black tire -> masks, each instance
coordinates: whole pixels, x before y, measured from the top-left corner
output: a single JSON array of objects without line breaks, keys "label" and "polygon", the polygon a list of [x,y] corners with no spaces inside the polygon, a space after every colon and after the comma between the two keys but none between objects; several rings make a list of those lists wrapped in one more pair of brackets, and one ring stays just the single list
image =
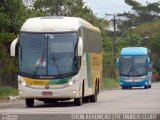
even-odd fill
[{"label": "black tire", "polygon": [[132,89],[132,87],[129,87],[129,89]]},{"label": "black tire", "polygon": [[151,85],[149,85],[149,88],[151,88]]},{"label": "black tire", "polygon": [[148,89],[150,87],[148,86],[144,86],[144,89]]},{"label": "black tire", "polygon": [[98,95],[100,90],[99,85],[99,79],[98,81]]},{"label": "black tire", "polygon": [[89,101],[89,97],[84,97],[83,99],[83,103],[88,103]]},{"label": "black tire", "polygon": [[84,82],[83,80],[82,92],[82,96],[79,98],[75,98],[74,100],[74,104],[77,106],[81,106],[83,102],[84,92]]},{"label": "black tire", "polygon": [[122,89],[126,89],[126,87],[124,86],[121,87]]},{"label": "black tire", "polygon": [[95,90],[95,94],[91,96],[90,97],[90,102],[97,102],[98,92],[98,85],[96,83]]},{"label": "black tire", "polygon": [[26,105],[28,107],[33,107],[34,103],[34,99],[28,98],[25,99]]},{"label": "black tire", "polygon": [[80,98],[75,98],[74,100],[74,104],[77,106],[81,106],[82,104],[82,97]]}]

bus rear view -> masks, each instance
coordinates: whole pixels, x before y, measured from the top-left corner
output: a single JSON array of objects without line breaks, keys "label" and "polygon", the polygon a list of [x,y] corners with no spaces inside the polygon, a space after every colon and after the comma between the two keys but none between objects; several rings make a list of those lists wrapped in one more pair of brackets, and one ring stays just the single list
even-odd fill
[{"label": "bus rear view", "polygon": [[133,87],[140,87],[144,86],[145,89],[151,88],[151,84],[152,72],[150,60],[149,55],[149,50],[147,48],[141,47],[129,47],[127,48],[123,48],[121,51],[120,57],[118,61],[119,66],[120,80],[120,85],[122,88],[123,89],[127,89],[127,88],[131,89]]}]

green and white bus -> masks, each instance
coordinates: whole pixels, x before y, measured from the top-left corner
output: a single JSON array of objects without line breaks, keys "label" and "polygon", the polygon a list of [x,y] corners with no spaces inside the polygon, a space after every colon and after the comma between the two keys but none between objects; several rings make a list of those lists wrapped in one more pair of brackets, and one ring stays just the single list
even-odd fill
[{"label": "green and white bus", "polygon": [[74,99],[75,105],[80,106],[83,102],[96,102],[100,87],[100,82],[102,79],[102,56],[101,39],[100,30],[81,18],[72,17],[50,16],[42,17],[29,18],[22,26],[20,32],[19,38],[17,38],[11,43],[10,52],[12,57],[16,56],[16,52],[18,54],[19,62],[18,80],[19,96],[25,99],[26,105],[28,107],[33,107],[34,103],[34,99],[42,101],[45,103],[55,102],[67,100]]}]

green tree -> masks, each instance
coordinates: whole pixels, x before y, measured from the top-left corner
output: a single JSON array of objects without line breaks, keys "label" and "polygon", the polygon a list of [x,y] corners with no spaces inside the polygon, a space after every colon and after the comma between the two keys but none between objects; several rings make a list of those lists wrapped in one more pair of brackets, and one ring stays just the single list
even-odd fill
[{"label": "green tree", "polygon": [[1,70],[7,72],[16,71],[17,69],[15,68],[17,68],[15,63],[17,62],[16,60],[12,58],[11,60],[10,55],[10,45],[12,41],[16,38],[18,33],[19,33],[20,28],[24,21],[31,15],[28,14],[32,14],[34,13],[33,11],[28,9],[23,5],[22,0],[1,0],[0,3],[0,38],[0,63],[4,64],[1,66]]},{"label": "green tree", "polygon": [[17,33],[18,31],[18,29],[17,29],[20,25],[21,19],[19,14],[21,14],[24,8],[24,5],[23,5],[21,0],[1,0],[0,3],[0,22],[1,20],[0,25],[0,32],[4,32],[6,31],[12,33]]},{"label": "green tree", "polygon": [[93,22],[94,20],[96,24],[97,23],[97,19],[95,15],[92,15],[92,10],[90,9],[85,5],[84,4],[83,0],[59,0],[61,1],[53,0],[36,0],[33,6],[34,9],[39,12],[44,12],[48,15],[56,15],[57,11],[57,5],[58,7],[58,15],[63,16],[69,16],[80,17],[88,21],[91,21],[91,16],[93,20]]},{"label": "green tree", "polygon": [[160,44],[160,33],[156,33],[152,36],[151,40],[152,39],[149,44],[149,46],[152,51],[153,52],[158,56],[160,57],[160,50],[159,52]]},{"label": "green tree", "polygon": [[119,28],[124,30],[132,26],[136,26],[141,24],[150,22],[160,18],[159,14],[160,12],[160,3],[158,2],[152,3],[148,3],[145,5],[140,4],[138,1],[129,0],[125,0],[125,3],[132,7],[131,11],[127,12],[122,13],[124,14],[119,14],[119,16],[127,17],[126,18],[126,20],[122,22],[124,23],[120,25],[119,24]]}]

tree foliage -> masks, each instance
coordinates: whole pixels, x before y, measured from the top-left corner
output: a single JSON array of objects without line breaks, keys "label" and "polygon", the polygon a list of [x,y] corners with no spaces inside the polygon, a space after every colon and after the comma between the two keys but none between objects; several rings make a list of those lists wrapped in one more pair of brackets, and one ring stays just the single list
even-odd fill
[{"label": "tree foliage", "polygon": [[0,25],[0,32],[4,32],[6,31],[12,33],[17,33],[18,31],[17,27],[18,28],[19,28],[21,24],[21,21],[25,15],[23,15],[24,7],[24,5],[23,5],[21,0],[1,0],[0,3],[0,22],[1,20]]},{"label": "tree foliage", "polygon": [[9,55],[10,44],[13,39],[16,38],[16,34],[17,34],[21,25],[24,20],[25,12],[25,6],[23,5],[21,0],[1,0],[0,3],[0,37],[0,63],[1,63],[0,67],[2,71],[8,72],[12,71],[16,71],[17,66],[13,63],[15,63],[15,59],[11,59]]},{"label": "tree foliage", "polygon": [[125,3],[132,7],[132,9],[128,12],[124,12],[123,14],[119,14],[119,16],[127,17],[126,18],[127,20],[123,22],[123,24],[121,26],[122,29],[124,25],[125,29],[126,28],[133,26],[135,26],[145,23],[153,21],[160,18],[160,14],[159,16],[160,10],[160,3],[158,2],[152,3],[148,3],[147,1],[146,5],[143,5],[136,1],[130,0],[125,0]]},{"label": "tree foliage", "polygon": [[[104,57],[103,67],[105,76],[114,77],[116,76],[115,62],[113,59],[113,32],[106,30],[107,26],[109,25],[109,21],[105,20],[106,19],[99,18],[93,13],[92,9],[85,5],[84,0],[37,0],[29,7],[25,6],[22,2],[22,0],[0,0],[0,58],[0,66],[1,70],[10,72],[13,71],[17,71],[15,62],[17,63],[16,59],[10,58],[9,54],[10,44],[12,40],[16,38],[20,30],[21,25],[23,24],[25,20],[31,17],[39,16],[43,16],[56,15],[58,7],[58,15],[65,16],[69,16],[80,17],[90,22],[95,26],[99,27],[101,31],[102,39],[102,45]],[[141,46],[146,46],[152,50],[154,58],[159,61],[160,55],[159,51],[160,45],[160,23],[159,19],[160,7],[159,9],[160,4],[158,2],[152,3],[147,3],[145,6],[136,1],[130,0],[125,0],[126,4],[132,7],[132,11],[126,12],[118,15],[127,18],[123,19],[116,20],[116,22],[120,31],[119,33],[116,33],[116,40],[121,39],[120,41],[116,43],[116,49],[117,57],[120,52],[121,48],[125,47],[130,46],[130,40],[132,39],[132,46],[136,46],[144,37],[148,36],[149,40]],[[123,37],[121,35],[128,29],[133,26],[136,26],[136,29],[132,33],[132,37],[130,31],[126,32]]]}]

